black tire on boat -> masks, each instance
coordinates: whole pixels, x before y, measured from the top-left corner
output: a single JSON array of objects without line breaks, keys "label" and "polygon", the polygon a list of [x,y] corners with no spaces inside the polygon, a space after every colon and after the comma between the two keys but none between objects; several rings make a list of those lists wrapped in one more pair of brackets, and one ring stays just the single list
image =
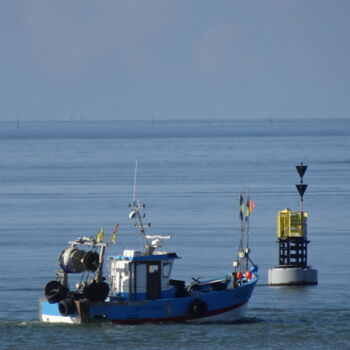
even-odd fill
[{"label": "black tire on boat", "polygon": [[103,301],[108,297],[109,291],[110,289],[108,284],[104,282],[101,285],[101,289],[100,293],[101,301]]},{"label": "black tire on boat", "polygon": [[60,284],[61,283],[55,280],[51,280],[53,281],[48,282],[45,287],[45,296],[51,289],[58,288]]},{"label": "black tire on boat", "polygon": [[59,302],[58,307],[59,311],[62,316],[67,316],[75,312],[76,308],[73,299],[69,298],[65,298]]},{"label": "black tire on boat", "polygon": [[86,253],[83,259],[83,263],[86,270],[94,272],[96,271],[99,265],[99,254],[95,252],[90,251]]},{"label": "black tire on boat", "polygon": [[48,282],[46,286],[45,287],[45,296],[46,298],[50,304],[56,303],[60,301],[66,297],[68,289],[59,282],[54,280],[49,282]]},{"label": "black tire on boat", "polygon": [[203,316],[208,310],[207,304],[202,300],[198,298],[197,298],[193,300],[190,307],[190,312],[195,316]]},{"label": "black tire on boat", "polygon": [[84,297],[88,299],[90,301],[103,301],[107,298],[109,291],[109,286],[107,283],[103,282],[92,282],[92,283],[88,285],[84,288],[83,293]]}]

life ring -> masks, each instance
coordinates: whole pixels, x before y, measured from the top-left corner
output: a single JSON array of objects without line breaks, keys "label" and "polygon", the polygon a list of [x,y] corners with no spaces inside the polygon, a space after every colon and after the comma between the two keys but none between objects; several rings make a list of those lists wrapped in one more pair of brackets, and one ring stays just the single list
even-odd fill
[{"label": "life ring", "polygon": [[191,303],[190,309],[190,313],[195,316],[202,316],[207,313],[208,309],[208,307],[206,303],[202,300],[198,298],[195,298]]},{"label": "life ring", "polygon": [[68,290],[68,289],[59,282],[55,280],[48,282],[46,286],[45,287],[45,296],[48,302],[51,304],[59,302],[66,297]]},{"label": "life ring", "polygon": [[58,307],[59,311],[62,316],[67,316],[74,313],[76,309],[73,299],[69,298],[65,298],[59,302]]}]

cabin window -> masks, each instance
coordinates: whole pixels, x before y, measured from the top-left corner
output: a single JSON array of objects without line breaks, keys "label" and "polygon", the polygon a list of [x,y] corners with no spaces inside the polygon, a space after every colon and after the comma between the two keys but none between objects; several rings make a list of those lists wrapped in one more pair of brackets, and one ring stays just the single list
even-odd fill
[{"label": "cabin window", "polygon": [[149,265],[149,273],[155,273],[159,271],[159,266],[157,265]]},{"label": "cabin window", "polygon": [[168,278],[170,275],[171,269],[171,265],[172,267],[171,263],[163,263],[163,265],[162,274],[164,278]]}]

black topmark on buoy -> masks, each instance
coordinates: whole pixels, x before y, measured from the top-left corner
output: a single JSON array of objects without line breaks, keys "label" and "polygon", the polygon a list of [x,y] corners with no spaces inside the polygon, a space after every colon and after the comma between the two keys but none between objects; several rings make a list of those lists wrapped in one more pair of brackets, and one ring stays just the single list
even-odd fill
[{"label": "black topmark on buoy", "polygon": [[300,184],[296,184],[296,187],[300,196],[301,200],[302,202],[303,200],[303,196],[306,190],[308,185],[307,184],[303,184],[303,177],[308,167],[308,166],[303,164],[303,162],[301,162],[300,165],[297,165],[296,168],[300,177]]},{"label": "black topmark on buoy", "polygon": [[303,165],[302,161],[299,166],[298,164],[296,167],[296,168],[298,172],[301,179],[301,183],[303,178],[303,177],[306,171],[308,166],[307,165]]},{"label": "black topmark on buoy", "polygon": [[296,184],[296,187],[298,191],[300,196],[303,197],[304,194],[308,185],[306,184]]}]

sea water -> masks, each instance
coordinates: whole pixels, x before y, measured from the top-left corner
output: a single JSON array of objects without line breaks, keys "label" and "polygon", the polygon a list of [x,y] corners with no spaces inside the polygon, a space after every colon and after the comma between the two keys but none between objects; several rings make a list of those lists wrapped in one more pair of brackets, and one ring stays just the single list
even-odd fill
[{"label": "sea water", "polygon": [[[350,281],[349,260],[350,238],[350,120],[295,120],[261,119],[257,120],[128,121],[10,122],[0,122],[0,349],[130,349],[134,348],[151,349],[272,349],[304,348],[313,349],[350,349]],[[146,222],[152,222],[149,234],[171,235],[173,240],[166,242],[166,250],[177,252],[182,259],[176,262],[172,278],[190,281],[192,277],[203,279],[224,276],[231,269],[239,239],[238,198],[240,192],[250,194],[255,203],[250,224],[251,257],[259,267],[260,281],[250,301],[247,318],[237,323],[201,325],[173,324],[122,326],[107,324],[78,326],[47,324],[38,322],[38,298],[42,297],[45,284],[54,278],[59,255],[69,240],[82,236],[95,236],[101,227],[105,229],[107,241],[116,223],[120,225],[116,244],[108,247],[107,255],[116,255],[124,249],[141,249],[140,237],[127,216],[133,193],[135,160],[138,164],[136,196],[146,207]],[[319,271],[319,285],[304,287],[267,287],[267,269],[277,265],[276,214],[287,207],[299,211],[299,197],[295,188],[300,179],[294,167],[302,162],[309,166],[303,181],[309,185],[304,197],[304,209],[308,212],[309,264]]]}]

